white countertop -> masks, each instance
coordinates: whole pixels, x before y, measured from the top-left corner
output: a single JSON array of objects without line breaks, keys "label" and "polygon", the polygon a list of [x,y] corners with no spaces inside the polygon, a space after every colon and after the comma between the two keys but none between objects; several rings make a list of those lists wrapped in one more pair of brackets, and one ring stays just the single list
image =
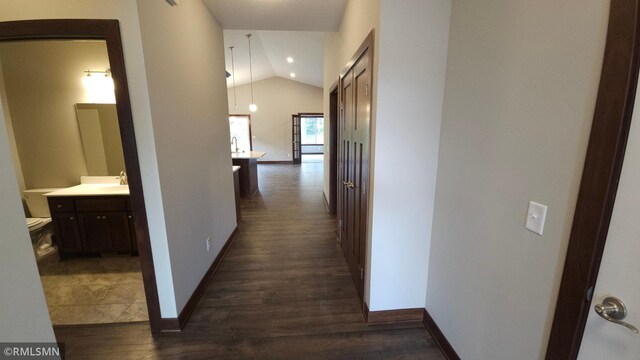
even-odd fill
[{"label": "white countertop", "polygon": [[232,155],[232,159],[255,159],[260,158],[266,155],[266,152],[255,151],[251,151],[248,153],[236,153],[232,152],[231,155]]},{"label": "white countertop", "polygon": [[240,166],[232,166],[233,172],[239,171],[238,170],[242,167]]},{"label": "white countertop", "polygon": [[49,197],[78,196],[129,196],[129,185],[109,184],[85,184],[75,186],[55,191],[44,195],[44,196]]}]

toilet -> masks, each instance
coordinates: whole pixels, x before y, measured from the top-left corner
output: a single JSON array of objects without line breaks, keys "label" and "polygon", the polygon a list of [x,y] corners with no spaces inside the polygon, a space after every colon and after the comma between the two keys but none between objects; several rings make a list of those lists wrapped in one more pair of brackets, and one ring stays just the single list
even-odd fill
[{"label": "toilet", "polygon": [[51,216],[48,205],[47,198],[43,195],[61,189],[53,188],[43,188],[41,189],[32,189],[23,191],[23,197],[25,201],[31,217],[27,217],[26,221],[30,235],[36,259],[39,260],[48,254],[54,251],[52,243],[53,228],[51,222]]}]

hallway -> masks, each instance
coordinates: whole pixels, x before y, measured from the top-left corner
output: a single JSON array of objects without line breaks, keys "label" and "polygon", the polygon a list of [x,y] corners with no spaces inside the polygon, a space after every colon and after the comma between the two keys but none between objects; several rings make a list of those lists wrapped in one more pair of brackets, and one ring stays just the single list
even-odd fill
[{"label": "hallway", "polygon": [[243,199],[239,234],[207,289],[183,332],[151,335],[147,323],[55,328],[57,340],[66,344],[68,358],[199,358],[346,359],[385,359],[389,358],[444,359],[421,323],[367,327],[364,322],[357,293],[336,237],[335,219],[327,214],[322,196],[322,163],[305,163],[299,166],[285,165],[259,165],[260,192],[252,199]]}]

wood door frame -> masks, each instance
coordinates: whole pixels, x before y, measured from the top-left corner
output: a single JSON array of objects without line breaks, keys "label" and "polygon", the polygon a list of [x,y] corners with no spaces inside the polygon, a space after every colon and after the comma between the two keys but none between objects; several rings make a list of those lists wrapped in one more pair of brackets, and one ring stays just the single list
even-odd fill
[{"label": "wood door frame", "polygon": [[[374,55],[375,53],[375,30],[372,28],[354,54],[339,73],[338,88],[338,100],[340,105],[343,97],[343,88],[342,84],[344,78],[366,51],[370,51],[369,66],[371,70],[370,80],[371,84],[371,109],[375,109],[375,103],[373,95],[376,81],[373,70],[375,63]],[[369,165],[368,169],[369,189],[367,195],[369,200],[371,199],[373,178],[372,173],[373,156],[371,150],[371,145],[373,142],[372,132],[374,125],[374,119],[371,115],[369,130]],[[367,216],[365,231],[367,231],[367,235],[364,242],[364,251],[365,257],[363,263],[363,279],[364,287],[366,290],[367,271],[368,265],[367,250],[368,246],[369,222],[370,207],[371,201],[368,201]],[[338,114],[338,128],[337,132],[338,142],[338,150],[342,151],[340,145],[342,142],[341,119],[344,115],[344,110],[341,105]],[[368,313],[368,307],[364,299],[366,294],[363,293],[361,300],[361,308],[363,315]],[[342,246],[341,229],[342,228],[338,228],[338,239]],[[339,222],[344,221],[344,215],[339,211],[338,216]],[[337,194],[338,206],[343,201],[342,197]],[[338,177],[341,177],[342,169],[338,169]],[[338,226],[342,226],[340,222]],[[367,321],[365,316],[365,322]]]},{"label": "wood door frame", "polygon": [[[302,160],[301,147],[301,117],[297,114],[292,114],[292,154],[291,152],[292,159],[292,163],[296,165],[301,164]],[[295,121],[297,117],[298,121],[298,134],[296,132],[296,126]],[[297,147],[295,141],[296,135],[298,135],[298,140]],[[299,157],[296,159],[296,151]]]},{"label": "wood door frame", "polygon": [[114,87],[116,102],[116,106],[124,155],[130,190],[130,199],[142,272],[151,330],[155,332],[163,330],[152,252],[149,234],[147,217],[132,115],[120,29],[118,20],[64,19],[52,19],[50,20],[29,20],[0,22],[0,42],[13,41],[40,40],[105,40],[106,44]]},{"label": "wood door frame", "polygon": [[250,151],[253,151],[252,137],[251,120],[252,122],[251,115],[249,114],[229,114],[229,117],[235,116],[236,117],[248,117],[249,132],[250,146]]},{"label": "wood door frame", "polygon": [[338,81],[330,88],[329,97],[329,148],[329,189],[328,210],[330,215],[337,215],[337,181],[338,166],[337,162],[338,150],[338,137],[337,133],[338,123],[338,115],[339,111],[338,106]]},{"label": "wood door frame", "polygon": [[640,0],[612,0],[611,5],[604,59],[593,121],[564,268],[546,355],[546,359],[577,359],[589,312],[592,297],[605,245],[623,163],[632,117],[637,85],[640,62]]}]

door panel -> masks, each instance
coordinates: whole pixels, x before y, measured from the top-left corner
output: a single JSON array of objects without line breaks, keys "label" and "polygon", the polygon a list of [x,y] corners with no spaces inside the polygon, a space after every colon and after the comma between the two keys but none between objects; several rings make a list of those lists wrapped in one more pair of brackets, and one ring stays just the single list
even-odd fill
[{"label": "door panel", "polygon": [[110,239],[109,250],[112,251],[116,251],[127,252],[132,251],[132,241],[128,217],[126,213],[114,213],[106,215],[109,228]]},{"label": "door panel", "polygon": [[366,50],[341,80],[341,92],[342,106],[340,136],[341,149],[340,156],[342,184],[340,213],[342,226],[340,230],[342,246],[349,267],[361,297],[364,295],[364,278],[368,207],[369,157],[370,120],[371,98],[369,87],[371,80],[369,68],[369,60],[370,52]]},{"label": "door panel", "polygon": [[292,115],[292,156],[294,164],[300,164],[301,162],[301,117],[298,115]]},{"label": "door panel", "polygon": [[83,245],[84,250],[89,252],[93,251],[97,252],[104,251],[109,248],[109,224],[106,216],[102,213],[84,213],[79,215],[82,226],[81,226],[83,238],[84,246]]},{"label": "door panel", "polygon": [[[637,96],[636,102],[622,171],[604,251],[591,306],[593,310],[596,304],[601,304],[605,297],[614,296],[623,301],[628,311],[626,318],[622,320],[640,329],[640,287],[636,276],[640,273],[640,237],[640,223],[638,219],[640,196],[640,104]],[[640,355],[640,336],[626,328],[603,319],[592,310],[589,315],[578,358],[582,360],[610,359],[625,360],[638,359]]]}]

